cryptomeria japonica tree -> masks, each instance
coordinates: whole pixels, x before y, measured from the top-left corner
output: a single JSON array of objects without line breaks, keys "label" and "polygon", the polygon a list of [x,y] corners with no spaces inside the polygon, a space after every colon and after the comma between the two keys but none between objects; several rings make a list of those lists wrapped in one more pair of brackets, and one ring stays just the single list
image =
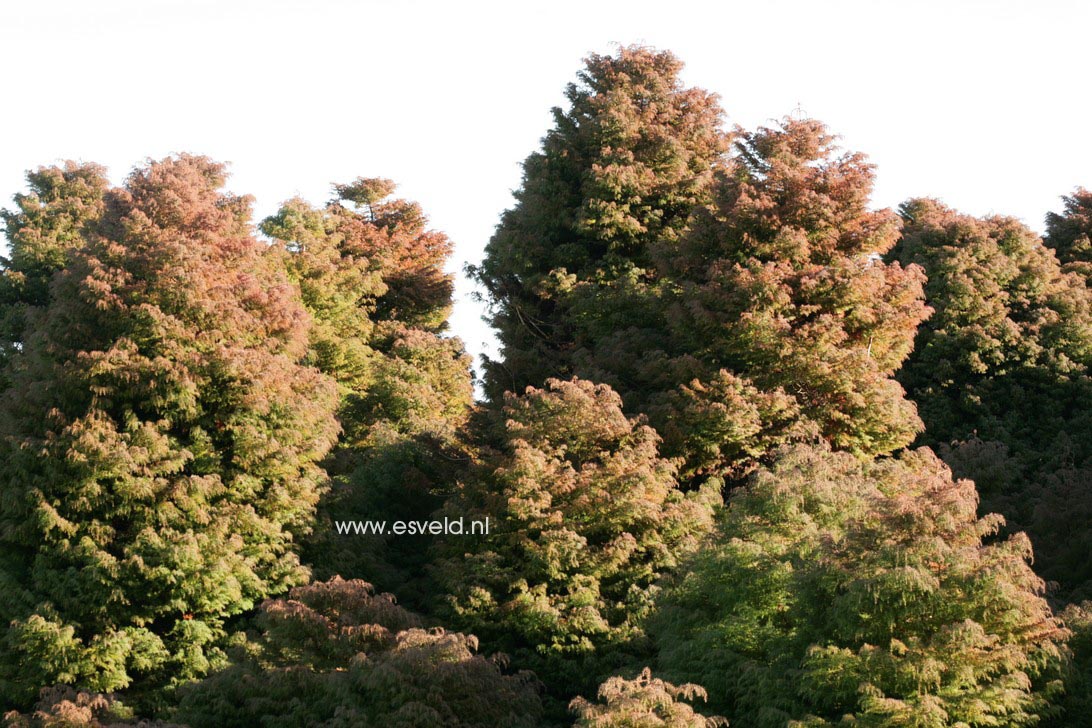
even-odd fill
[{"label": "cryptomeria japonica tree", "polygon": [[200,676],[219,660],[225,620],[308,578],[295,554],[297,537],[307,532],[326,476],[317,465],[337,437],[335,384],[317,370],[300,363],[307,350],[309,318],[283,268],[251,234],[249,199],[224,193],[225,167],[204,158],[181,154],[134,170],[123,187],[106,191],[102,218],[83,232],[49,287],[48,300],[28,321],[21,350],[5,367],[12,386],[0,404],[0,577],[5,595],[0,608],[6,628],[0,643],[0,692],[5,702],[24,703],[43,685],[65,683],[97,691],[151,688]]}]

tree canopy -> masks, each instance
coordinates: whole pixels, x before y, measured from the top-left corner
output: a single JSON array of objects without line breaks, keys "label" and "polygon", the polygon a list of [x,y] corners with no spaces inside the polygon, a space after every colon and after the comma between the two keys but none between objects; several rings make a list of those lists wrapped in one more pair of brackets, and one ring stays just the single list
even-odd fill
[{"label": "tree canopy", "polygon": [[226,165],[187,153],[142,163],[119,185],[98,164],[66,162],[31,170],[11,209],[0,211],[8,245],[0,264],[0,698],[6,726],[187,728],[249,726],[481,726],[745,727],[1081,728],[1092,704],[1092,193],[1077,187],[1047,219],[1043,238],[1014,217],[965,215],[925,196],[885,210],[872,200],[878,170],[823,123],[799,113],[754,128],[728,127],[717,95],[685,83],[683,63],[671,53],[636,45],[588,56],[523,171],[522,183],[470,275],[480,286],[501,346],[476,383],[461,341],[450,334],[455,244],[384,176],[333,183],[327,202],[291,198],[255,226],[249,197],[228,192]]},{"label": "tree canopy", "polygon": [[[103,217],[70,246],[63,268],[52,277],[47,298],[28,320],[21,350],[5,369],[12,386],[0,404],[0,578],[5,592],[0,691],[6,701],[22,702],[50,683],[69,683],[99,691],[181,681],[200,676],[223,657],[218,647],[226,618],[253,608],[267,595],[305,581],[307,574],[295,555],[297,538],[307,532],[325,477],[318,464],[337,437],[334,382],[301,362],[306,350],[309,320],[292,285],[248,231],[249,199],[223,193],[224,167],[205,158],[182,155],[137,168],[122,187],[105,192]],[[34,240],[27,221],[18,234]]]},{"label": "tree canopy", "polygon": [[870,462],[820,447],[794,446],[732,497],[714,546],[701,552],[662,601],[655,624],[665,676],[697,682],[708,690],[710,707],[731,717],[735,726],[836,725],[846,718],[865,725],[1034,725],[1058,688],[1066,634],[1042,596],[1043,584],[1030,567],[1031,546],[1023,534],[1004,540],[992,539],[1002,521],[998,516],[977,517],[974,483],[953,479],[947,467],[925,448]]}]

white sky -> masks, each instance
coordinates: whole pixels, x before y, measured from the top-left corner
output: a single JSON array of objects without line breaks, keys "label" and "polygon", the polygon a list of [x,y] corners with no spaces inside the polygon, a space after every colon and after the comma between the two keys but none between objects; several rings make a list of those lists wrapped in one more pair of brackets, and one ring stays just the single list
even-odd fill
[{"label": "white sky", "polygon": [[[932,195],[970,214],[1013,214],[1041,232],[1043,214],[1076,185],[1092,186],[1092,102],[1088,79],[1092,2],[998,2],[783,1],[765,2],[475,2],[227,0],[0,0],[0,65],[6,81],[0,107],[0,204],[24,188],[24,170],[68,158],[100,162],[118,182],[140,160],[185,150],[232,163],[231,190],[256,195],[258,219],[295,194],[320,204],[329,198],[330,183],[381,175],[400,183],[399,195],[420,201],[435,226],[457,242],[453,271],[477,260],[520,178],[520,164],[549,126],[550,114],[589,51],[610,52],[612,43],[640,42],[672,50],[686,63],[685,81],[719,93],[730,122],[753,127],[801,108],[842,135],[846,148],[866,152],[879,167],[875,204],[890,207],[911,196]],[[476,356],[491,338],[462,280],[452,327]]]}]

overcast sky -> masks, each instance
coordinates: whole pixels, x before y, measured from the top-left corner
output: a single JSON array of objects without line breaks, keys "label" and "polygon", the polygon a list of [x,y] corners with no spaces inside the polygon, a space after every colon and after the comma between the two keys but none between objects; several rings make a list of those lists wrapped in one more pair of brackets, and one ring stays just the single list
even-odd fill
[{"label": "overcast sky", "polygon": [[[845,148],[867,153],[878,166],[876,206],[892,206],[911,196],[930,195],[971,214],[1013,214],[1041,232],[1043,214],[1078,184],[1092,187],[1092,104],[1088,76],[1092,3],[1052,1],[845,2],[808,0],[751,2],[506,2],[158,0],[0,1],[0,65],[6,81],[0,103],[0,194],[4,207],[24,185],[24,170],[68,158],[105,163],[117,182],[139,161],[185,150],[232,163],[231,190],[256,195],[259,218],[296,194],[320,204],[330,198],[330,185],[360,176],[387,176],[400,184],[399,195],[420,201],[433,224],[457,242],[452,271],[477,260],[520,178],[520,163],[537,145],[586,53],[637,42],[672,50],[686,63],[685,82],[719,92],[730,123],[752,128],[799,109],[841,133]],[[452,328],[477,356],[491,337],[462,280]]]}]

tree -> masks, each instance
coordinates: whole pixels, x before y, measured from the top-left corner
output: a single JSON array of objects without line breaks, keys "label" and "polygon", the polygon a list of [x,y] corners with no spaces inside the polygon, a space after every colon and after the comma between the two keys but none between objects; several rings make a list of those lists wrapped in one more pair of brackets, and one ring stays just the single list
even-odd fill
[{"label": "tree", "polygon": [[[664,453],[683,460],[682,477],[738,476],[778,444],[818,433],[837,447],[867,454],[886,453],[910,443],[921,426],[893,375],[910,351],[915,329],[928,313],[922,302],[920,271],[878,260],[897,241],[900,222],[894,212],[868,210],[874,174],[863,154],[838,155],[835,138],[816,120],[786,119],[779,128],[723,133],[715,97],[678,85],[679,63],[671,55],[627,47],[615,58],[591,57],[578,85],[569,86],[570,112],[555,112],[556,125],[543,141],[543,151],[528,158],[516,206],[506,212],[476,274],[490,295],[503,358],[487,365],[486,390],[495,403],[503,390],[539,384],[548,376],[575,376],[608,384],[622,396],[627,412],[645,414],[664,438]],[[734,135],[735,155],[727,154]]]},{"label": "tree", "polygon": [[600,701],[597,705],[582,698],[572,700],[571,709],[579,717],[575,725],[581,728],[654,728],[660,726],[670,726],[674,728],[715,728],[728,725],[728,721],[720,717],[706,717],[694,712],[692,708],[681,700],[707,699],[706,691],[699,686],[691,684],[676,686],[653,677],[648,667],[631,681],[617,676],[610,678],[600,686],[598,693]]},{"label": "tree", "polygon": [[[605,325],[587,335],[580,373],[618,388],[630,410],[647,413],[653,426],[665,436],[665,454],[685,459],[684,476],[745,473],[763,454],[788,441],[817,434],[837,448],[864,454],[882,454],[909,444],[922,425],[893,375],[910,351],[916,327],[929,313],[922,300],[923,277],[918,267],[884,263],[877,258],[895,243],[901,223],[891,211],[867,209],[875,172],[862,154],[839,154],[835,139],[819,121],[788,118],[779,127],[738,134],[736,154],[711,187],[712,202],[693,211],[688,229],[676,240],[663,240],[651,246],[659,277],[658,286],[576,284],[574,311],[619,310],[619,315],[596,318]],[[635,310],[642,308],[657,323],[646,330]],[[611,304],[627,297],[629,312]]]},{"label": "tree", "polygon": [[[1022,460],[1039,463],[1048,460],[1060,432],[1092,436],[1092,428],[1072,426],[1083,418],[1081,403],[1089,397],[1088,365],[1092,362],[1092,299],[1077,276],[1062,272],[1055,258],[1034,233],[1013,218],[993,217],[981,220],[958,213],[932,200],[913,200],[901,206],[907,229],[891,256],[923,267],[929,278],[925,296],[936,312],[917,334],[914,352],[898,376],[917,403],[927,426],[925,442],[934,443],[977,437],[1002,442]],[[1092,454],[1092,440],[1080,446],[1074,460],[1079,463]]]},{"label": "tree", "polygon": [[591,687],[622,660],[621,651],[648,652],[642,626],[658,589],[657,580],[696,547],[708,529],[720,494],[714,485],[685,495],[676,488],[674,466],[657,455],[658,438],[651,428],[624,416],[618,396],[607,387],[582,380],[548,380],[546,389],[529,388],[522,397],[510,396],[505,410],[507,438],[505,449],[484,458],[444,508],[443,515],[490,522],[488,537],[451,537],[441,543],[437,577],[449,596],[449,621],[470,630],[532,667],[560,694],[580,686]]},{"label": "tree", "polygon": [[312,328],[310,361],[337,380],[342,388],[341,418],[346,428],[345,446],[350,451],[377,420],[397,421],[404,406],[389,414],[364,402],[377,387],[393,387],[399,354],[412,358],[409,350],[450,350],[448,369],[461,365],[465,372],[452,380],[446,370],[434,381],[417,376],[417,384],[444,392],[437,410],[430,401],[417,417],[438,421],[396,425],[418,431],[433,429],[450,433],[465,415],[470,400],[469,372],[455,339],[443,345],[436,335],[445,330],[452,303],[453,278],[442,269],[451,251],[451,242],[444,234],[427,230],[427,221],[417,203],[387,199],[396,188],[392,181],[376,178],[358,178],[354,183],[334,185],[338,197],[321,211],[298,199],[289,200],[275,215],[263,221],[260,229],[274,240],[293,279],[299,283],[305,304],[317,323]]},{"label": "tree", "polygon": [[737,162],[716,189],[715,201],[695,222],[678,255],[664,254],[680,289],[670,308],[682,351],[700,358],[709,373],[727,368],[764,392],[790,392],[804,417],[816,423],[822,436],[836,448],[866,454],[886,453],[907,444],[921,425],[892,375],[911,349],[914,332],[928,312],[921,299],[922,272],[876,260],[896,242],[899,224],[892,212],[867,209],[875,171],[861,153],[837,155],[836,140],[819,121],[787,118],[779,128],[764,128],[744,135],[737,144]]},{"label": "tree", "polygon": [[82,244],[84,231],[102,216],[103,200],[108,184],[103,167],[69,161],[62,167],[42,167],[25,175],[31,192],[14,196],[17,209],[0,211],[9,246],[9,258],[0,258],[0,366],[23,346],[28,315],[48,302],[49,285],[54,273],[64,268],[70,250]]},{"label": "tree", "polygon": [[1087,280],[1092,280],[1092,219],[1092,192],[1083,188],[1079,188],[1070,196],[1063,196],[1064,209],[1062,213],[1048,212],[1046,216],[1046,234],[1043,242],[1053,250],[1066,270],[1077,272]]},{"label": "tree", "polygon": [[390,180],[360,177],[352,183],[335,185],[336,199],[320,210],[294,198],[261,224],[303,294],[303,302],[314,319],[308,361],[338,380],[342,394],[338,417],[344,430],[337,448],[324,465],[334,477],[334,488],[320,506],[320,527],[308,542],[307,553],[319,576],[364,576],[415,604],[424,604],[423,576],[428,537],[398,539],[387,536],[338,536],[333,521],[355,517],[391,521],[424,519],[441,504],[441,494],[468,460],[462,430],[472,407],[470,363],[459,340],[442,336],[451,306],[452,276],[442,270],[452,246],[446,235],[427,229],[427,221],[418,204],[390,198],[396,187]]},{"label": "tree", "polygon": [[181,154],[134,170],[123,187],[107,191],[103,216],[67,254],[65,267],[52,278],[47,304],[30,321],[21,352],[5,368],[13,385],[0,403],[0,578],[6,596],[0,607],[6,629],[0,642],[0,696],[13,705],[27,705],[41,686],[62,682],[101,693],[131,686],[138,693],[200,676],[221,660],[226,619],[307,578],[295,554],[297,539],[307,531],[326,476],[317,465],[337,437],[335,384],[318,371],[299,363],[306,352],[309,320],[283,270],[250,233],[249,199],[223,193],[224,167],[205,158]]},{"label": "tree", "polygon": [[1092,294],[1078,274],[1064,271],[1036,234],[1012,218],[992,217],[980,219],[958,213],[932,200],[911,200],[901,207],[907,227],[892,256],[921,265],[927,273],[926,299],[937,312],[918,332],[914,352],[899,375],[927,424],[921,443],[935,445],[960,476],[977,480],[987,509],[1001,512],[1016,529],[1026,529],[1035,545],[1037,570],[1048,579],[1061,581],[1063,591],[1087,590],[1091,579],[1086,561],[1087,525],[1079,514],[1090,509],[1087,487],[1092,459],[1092,395]]},{"label": "tree", "polygon": [[722,115],[715,96],[699,89],[684,87],[679,77],[683,64],[672,54],[638,46],[621,47],[615,56],[590,55],[576,82],[567,86],[568,109],[554,108],[554,125],[542,140],[542,148],[524,161],[524,177],[513,208],[505,212],[480,267],[472,271],[488,294],[501,348],[501,360],[486,362],[484,387],[491,400],[501,404],[504,391],[521,392],[527,385],[540,386],[548,377],[570,377],[574,372],[571,358],[576,336],[566,297],[575,281],[644,279],[653,275],[649,250],[652,242],[678,238],[694,205],[706,200],[714,169],[728,146],[728,136],[719,129]]},{"label": "tree", "polygon": [[849,720],[865,725],[955,726],[960,725],[1034,725],[1055,690],[1066,634],[1041,596],[1044,584],[1030,569],[1031,544],[1021,533],[1002,541],[993,537],[1002,521],[999,516],[976,517],[977,497],[971,481],[953,480],[947,467],[926,448],[871,462],[811,445],[785,448],[772,466],[760,471],[730,500],[715,545],[701,552],[665,596],[653,625],[665,676],[698,682],[709,690],[710,708],[731,715],[736,726],[834,725]]},{"label": "tree", "polygon": [[177,717],[195,728],[265,725],[364,728],[368,726],[458,728],[540,725],[542,707],[533,676],[526,673],[507,675],[500,670],[503,662],[476,656],[476,638],[435,628],[423,630],[420,618],[398,606],[389,594],[376,594],[367,582],[336,579],[293,589],[287,597],[263,603],[257,622],[260,632],[238,647],[240,655],[231,667],[183,690]]}]

